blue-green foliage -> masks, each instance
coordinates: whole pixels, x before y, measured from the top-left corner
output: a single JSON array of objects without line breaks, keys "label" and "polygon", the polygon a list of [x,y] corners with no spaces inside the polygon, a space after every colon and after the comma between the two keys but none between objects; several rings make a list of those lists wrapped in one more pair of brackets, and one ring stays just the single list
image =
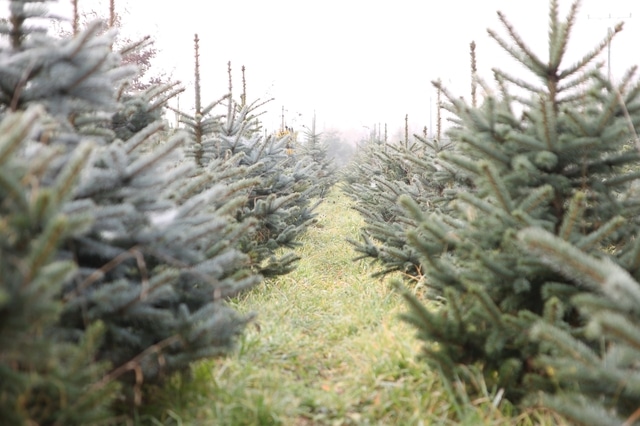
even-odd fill
[{"label": "blue-green foliage", "polygon": [[640,293],[639,222],[637,127],[640,123],[640,90],[634,68],[615,85],[605,77],[593,59],[605,49],[615,31],[573,65],[562,63],[578,7],[574,3],[565,22],[559,18],[558,1],[550,1],[549,58],[541,59],[530,51],[503,15],[499,14],[513,44],[491,31],[491,36],[529,71],[530,79],[494,70],[499,90],[486,92],[482,104],[476,108],[440,86],[458,123],[447,132],[456,145],[456,151],[439,154],[439,160],[466,173],[473,185],[455,193],[446,210],[433,212],[408,193],[397,200],[417,225],[405,233],[407,244],[418,253],[424,273],[423,283],[444,302],[438,308],[428,307],[415,295],[405,292],[411,310],[403,317],[417,328],[428,362],[448,380],[463,383],[468,393],[503,390],[506,397],[523,405],[543,403],[579,424],[620,424],[637,410],[638,400],[638,299]]},{"label": "blue-green foliage", "polygon": [[241,250],[250,257],[253,269],[265,277],[285,274],[291,271],[299,258],[292,249],[298,245],[299,236],[312,224],[315,216],[313,211],[321,200],[321,196],[331,184],[324,176],[323,163],[316,160],[298,147],[293,133],[266,135],[261,131],[258,109],[263,105],[257,102],[249,104],[235,102],[229,94],[203,108],[193,116],[182,112],[181,120],[196,142],[190,148],[187,155],[204,169],[210,169],[213,162],[237,157],[239,165],[247,168],[247,177],[255,180],[255,184],[248,188],[246,193],[248,201],[235,212],[236,219],[241,223],[249,221],[254,224],[254,233],[240,241]]},{"label": "blue-green foliage", "polygon": [[[76,340],[51,339],[51,326],[58,321],[64,308],[60,295],[65,285],[77,272],[77,264],[70,259],[60,255],[60,247],[65,241],[83,234],[92,224],[92,215],[84,209],[69,209],[68,203],[91,149],[90,144],[81,144],[66,155],[50,146],[40,147],[38,157],[26,155],[33,147],[32,136],[39,131],[46,115],[41,107],[33,106],[25,111],[7,114],[0,124],[0,242],[0,416],[5,424],[24,424],[27,420],[36,424],[82,424],[110,418],[110,405],[117,397],[118,385],[112,380],[101,381],[109,372],[109,364],[97,360],[105,329],[102,321],[93,321]],[[54,171],[47,166],[62,157],[66,160],[64,166]]]},{"label": "blue-green foliage", "polygon": [[304,139],[298,145],[296,154],[300,157],[304,158],[309,164],[315,166],[314,175],[314,180],[316,183],[314,196],[320,197],[324,197],[328,191],[332,188],[339,178],[337,171],[336,159],[330,155],[330,147],[325,139],[325,134],[318,132],[316,126],[316,117],[314,116],[310,128],[305,126]]},{"label": "blue-green foliage", "polygon": [[[262,281],[252,266],[250,257],[241,250],[242,243],[253,231],[255,220],[237,221],[236,212],[247,203],[247,189],[255,184],[237,158],[212,162],[208,169],[197,168],[186,156],[183,148],[191,144],[188,133],[170,131],[158,114],[174,87],[151,89],[144,93],[123,95],[121,89],[136,70],[122,65],[121,56],[111,48],[115,34],[94,23],[74,37],[61,39],[48,36],[43,30],[31,31],[30,16],[39,10],[26,1],[12,1],[10,22],[0,31],[9,37],[9,44],[0,48],[0,113],[6,133],[1,142],[0,231],[3,235],[0,262],[0,339],[3,343],[0,358],[0,404],[4,419],[43,424],[81,424],[109,414],[114,397],[144,404],[144,385],[160,382],[174,372],[186,371],[192,361],[227,353],[252,315],[238,315],[224,300]],[[28,122],[21,134],[14,134],[23,120]],[[125,384],[117,394],[117,382]],[[21,360],[17,354],[29,351]]]},{"label": "blue-green foliage", "polygon": [[373,140],[360,147],[355,160],[344,170],[343,191],[356,201],[355,209],[360,212],[367,225],[362,229],[360,240],[349,240],[358,254],[358,258],[369,258],[381,264],[382,268],[378,275],[383,275],[396,271],[402,272],[406,277],[418,281],[423,274],[421,261],[415,248],[408,244],[406,232],[418,224],[397,202],[401,195],[408,195],[420,205],[425,213],[444,212],[449,208],[448,202],[458,190],[470,186],[467,174],[439,159],[438,154],[452,151],[455,147],[451,141],[430,140],[416,135],[411,143],[388,144],[378,140]]}]

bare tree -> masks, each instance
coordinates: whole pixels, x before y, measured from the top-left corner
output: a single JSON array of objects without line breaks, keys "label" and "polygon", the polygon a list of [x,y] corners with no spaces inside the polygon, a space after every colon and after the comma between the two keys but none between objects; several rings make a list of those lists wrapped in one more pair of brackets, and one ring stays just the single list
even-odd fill
[{"label": "bare tree", "polygon": [[119,35],[113,48],[122,53],[124,63],[138,66],[139,74],[130,82],[128,89],[134,91],[140,91],[148,89],[153,86],[168,83],[172,78],[165,70],[155,70],[151,75],[152,63],[158,52],[154,41],[150,35],[145,36],[140,39],[135,39],[125,34],[122,16],[116,9],[115,0],[110,0],[108,14],[92,9],[79,11],[78,0],[73,0],[73,8],[72,27],[71,31],[65,28],[59,27],[55,30],[60,37],[67,37],[75,34],[90,22],[101,19],[105,24],[105,29],[117,28]]}]

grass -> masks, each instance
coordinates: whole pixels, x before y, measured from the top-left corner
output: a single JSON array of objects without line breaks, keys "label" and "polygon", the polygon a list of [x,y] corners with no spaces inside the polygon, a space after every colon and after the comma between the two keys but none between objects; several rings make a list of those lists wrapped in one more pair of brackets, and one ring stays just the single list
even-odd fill
[{"label": "grass", "polygon": [[371,279],[373,268],[366,262],[352,262],[355,253],[344,238],[357,236],[363,223],[358,214],[350,208],[350,200],[335,188],[319,208],[317,224],[308,231],[298,252],[303,257],[294,272],[264,284],[231,303],[239,310],[258,312],[258,318],[239,341],[237,352],[226,358],[198,363],[193,369],[193,377],[188,383],[176,377],[157,402],[166,408],[161,416],[140,419],[140,423],[187,425],[452,425],[547,425],[564,423],[551,413],[531,412],[512,417],[511,407],[504,402],[495,409],[492,395],[462,404],[454,395],[465,395],[445,385],[418,358],[420,346],[411,327],[398,319],[398,314],[406,309],[401,296],[391,290],[386,280]]}]

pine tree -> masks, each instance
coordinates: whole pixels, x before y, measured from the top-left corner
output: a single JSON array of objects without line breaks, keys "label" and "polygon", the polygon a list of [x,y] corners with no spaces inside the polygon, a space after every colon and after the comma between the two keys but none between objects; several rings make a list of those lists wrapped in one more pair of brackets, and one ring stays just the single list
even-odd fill
[{"label": "pine tree", "polygon": [[316,165],[314,179],[316,183],[317,194],[309,194],[321,198],[325,196],[328,191],[337,181],[338,177],[337,170],[334,159],[329,156],[329,146],[325,143],[323,134],[317,132],[316,125],[316,119],[315,112],[309,129],[306,125],[304,133],[305,139],[303,144],[301,144],[299,154],[309,158],[310,163]]},{"label": "pine tree", "polygon": [[41,108],[33,107],[25,111],[6,115],[0,126],[0,254],[0,416],[6,424],[46,424],[59,425],[88,423],[110,418],[110,405],[117,396],[117,384],[113,381],[102,384],[101,380],[108,370],[108,364],[95,361],[105,326],[99,322],[92,323],[78,342],[68,342],[51,339],[48,330],[58,319],[63,308],[59,295],[65,283],[78,269],[73,261],[55,256],[65,239],[81,234],[91,225],[92,217],[88,210],[65,211],[65,203],[71,196],[91,148],[88,144],[79,145],[66,160],[63,168],[53,173],[47,167],[47,162],[53,162],[61,155],[54,148],[44,147],[35,155],[28,155],[30,136],[36,133],[46,115]]},{"label": "pine tree", "polygon": [[[239,243],[255,224],[251,220],[239,224],[232,215],[246,200],[246,188],[254,183],[244,179],[244,169],[227,166],[201,171],[184,158],[183,147],[192,144],[185,132],[171,134],[157,113],[173,90],[173,85],[135,95],[122,95],[136,68],[122,65],[122,55],[112,49],[115,31],[103,32],[97,22],[70,38],[54,38],[29,24],[30,17],[48,17],[44,8],[33,8],[29,1],[11,1],[9,25],[1,29],[10,39],[10,46],[0,49],[0,115],[9,121],[15,112],[41,108],[46,112],[28,139],[27,147],[15,154],[18,164],[33,164],[35,178],[21,197],[38,201],[36,207],[24,206],[23,212],[6,212],[16,218],[4,223],[3,232],[21,237],[21,261],[28,267],[31,257],[46,249],[46,257],[36,258],[43,269],[19,270],[44,288],[41,304],[49,304],[46,324],[36,330],[43,337],[43,352],[33,353],[32,367],[49,380],[66,378],[58,372],[71,371],[68,385],[76,394],[92,389],[108,389],[116,379],[124,384],[120,395],[144,404],[143,385],[160,382],[174,372],[186,372],[192,361],[227,353],[252,315],[238,315],[224,300],[260,282],[261,277],[252,270],[248,256],[238,249]],[[10,322],[28,314],[29,306],[2,303],[2,339],[15,333]],[[19,263],[1,263],[3,300],[13,297],[21,276],[11,272]],[[1,364],[4,374],[22,374],[21,366],[9,360]],[[19,388],[2,388],[3,400],[18,400]],[[5,184],[2,197],[7,203],[21,194]],[[91,415],[89,402],[77,407],[76,419]],[[56,421],[68,407],[50,407]],[[68,348],[68,359],[58,356],[60,347]],[[52,228],[60,221],[70,220],[68,227]],[[26,329],[22,335],[26,339],[35,331]],[[61,420],[59,424],[83,423]],[[99,403],[87,394],[94,407]],[[52,201],[38,194],[51,194]],[[100,377],[106,365],[111,369]],[[39,233],[57,231],[53,236]]]},{"label": "pine tree", "polygon": [[423,274],[420,259],[416,251],[407,241],[406,231],[416,226],[416,221],[403,209],[398,204],[398,198],[403,194],[408,195],[425,210],[442,212],[447,209],[447,201],[451,199],[460,186],[464,186],[466,175],[438,158],[438,154],[453,150],[455,145],[449,140],[428,139],[424,136],[414,135],[414,140],[408,143],[391,144],[375,139],[361,148],[357,158],[346,170],[343,188],[346,193],[357,202],[354,207],[366,221],[359,240],[348,239],[359,254],[358,259],[370,258],[384,267],[375,276],[382,276],[399,270],[409,279],[419,281]]},{"label": "pine tree", "polygon": [[[532,79],[494,70],[498,91],[491,91],[486,83],[476,80],[486,93],[479,106],[471,105],[441,87],[457,123],[448,133],[460,151],[440,154],[440,159],[468,172],[474,185],[456,194],[447,215],[429,211],[406,195],[399,201],[419,225],[407,233],[407,241],[421,255],[425,284],[446,301],[433,310],[409,292],[405,292],[411,310],[403,317],[416,327],[427,359],[447,380],[464,382],[469,393],[501,389],[510,401],[525,404],[546,403],[567,416],[585,424],[615,424],[637,409],[637,314],[634,304],[638,293],[638,228],[637,165],[640,155],[634,144],[636,127],[640,121],[640,91],[633,68],[614,86],[594,61],[621,28],[620,24],[603,41],[572,65],[563,63],[579,2],[573,3],[565,21],[560,20],[557,0],[550,1],[548,59],[536,57],[502,13],[498,14],[512,43],[490,30],[491,37],[531,73]],[[598,420],[588,417],[597,412]]]},{"label": "pine tree", "polygon": [[184,112],[179,112],[182,121],[195,141],[188,154],[200,168],[211,169],[211,162],[238,159],[238,164],[247,169],[247,177],[256,183],[247,190],[247,202],[236,211],[235,218],[240,223],[252,223],[254,231],[251,236],[247,235],[239,243],[240,249],[250,257],[253,270],[265,277],[286,274],[294,268],[299,257],[291,250],[299,244],[298,238],[313,222],[315,215],[313,211],[318,203],[319,187],[323,182],[316,179],[319,166],[309,158],[291,150],[291,135],[263,135],[259,121],[260,109],[266,103],[260,100],[247,102],[246,83],[239,101],[234,100],[231,66],[228,62],[229,85],[227,94],[204,107],[200,89],[199,40],[197,33],[194,39],[195,51],[195,112],[192,116]]},{"label": "pine tree", "polygon": [[[565,282],[583,286],[592,291],[578,293],[570,299],[571,305],[575,307],[585,320],[584,332],[576,336],[565,328],[542,321],[535,324],[531,331],[532,339],[552,345],[554,350],[539,356],[534,363],[537,367],[545,370],[560,391],[553,394],[542,394],[531,403],[541,403],[562,414],[577,424],[590,425],[607,425],[636,424],[639,418],[640,380],[638,361],[640,336],[640,287],[637,270],[638,244],[636,236],[625,249],[612,258],[586,254],[580,244],[573,244],[544,230],[532,228],[519,231],[518,238],[523,247],[538,255],[545,265],[563,275]],[[637,199],[638,194],[634,193],[633,198]]]}]

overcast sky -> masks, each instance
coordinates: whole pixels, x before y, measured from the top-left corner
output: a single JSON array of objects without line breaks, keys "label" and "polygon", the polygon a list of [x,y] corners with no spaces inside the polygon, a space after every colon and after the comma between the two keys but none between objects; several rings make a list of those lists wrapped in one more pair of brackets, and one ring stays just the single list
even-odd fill
[{"label": "overcast sky", "polygon": [[[476,41],[479,74],[491,81],[490,69],[495,66],[519,71],[515,64],[487,35],[487,27],[506,34],[496,15],[497,10],[503,11],[525,40],[542,56],[546,50],[548,23],[548,2],[544,0],[459,0],[435,1],[398,0],[255,0],[212,2],[181,0],[177,2],[126,1],[116,0],[116,8],[124,14],[126,30],[136,34],[150,34],[157,40],[158,54],[157,63],[184,83],[187,89],[180,101],[185,110],[193,101],[193,38],[196,31],[200,36],[203,102],[216,100],[224,93],[227,85],[226,62],[232,61],[236,90],[240,91],[240,67],[246,65],[249,100],[275,98],[267,107],[266,124],[271,128],[279,126],[282,106],[288,125],[309,124],[315,110],[320,127],[362,129],[386,122],[391,129],[404,127],[404,116],[408,113],[412,128],[435,127],[435,92],[430,81],[440,79],[458,95],[470,97],[469,42]],[[640,62],[640,54],[636,44],[640,37],[640,1],[618,0],[583,0],[574,34],[569,45],[570,59],[575,59],[606,35],[607,28],[622,20],[626,21],[625,28],[613,44],[611,52],[613,75],[620,75],[627,67]],[[108,13],[105,0],[80,0],[81,8],[102,8]],[[562,17],[566,15],[570,0],[560,0]]]}]

